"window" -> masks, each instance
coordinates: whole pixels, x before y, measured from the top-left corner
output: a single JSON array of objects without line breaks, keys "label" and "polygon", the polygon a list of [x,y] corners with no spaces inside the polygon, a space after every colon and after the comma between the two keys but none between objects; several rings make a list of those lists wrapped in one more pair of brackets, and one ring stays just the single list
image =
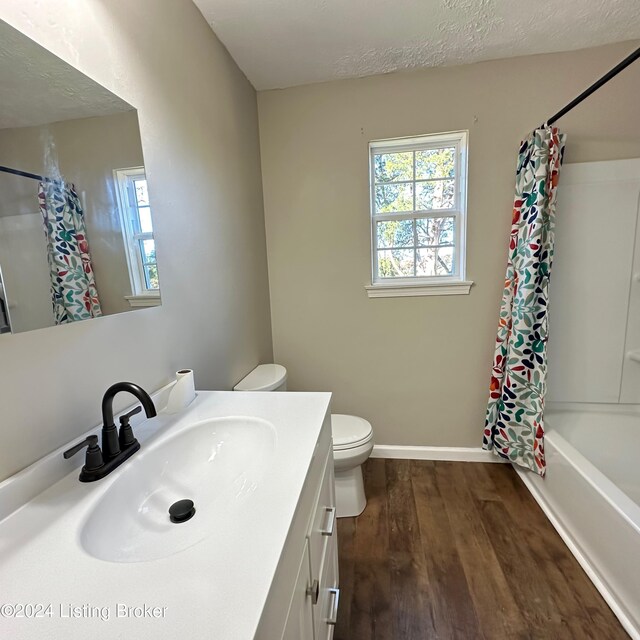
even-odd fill
[{"label": "window", "polygon": [[122,226],[133,295],[127,297],[131,306],[145,306],[158,303],[160,294],[153,227],[147,188],[147,181],[143,167],[115,170],[114,173],[118,190]]},{"label": "window", "polygon": [[372,252],[372,285],[367,288],[370,297],[468,293],[472,283],[465,281],[466,186],[467,154],[467,132],[456,132],[408,138],[370,142],[371,224]]}]

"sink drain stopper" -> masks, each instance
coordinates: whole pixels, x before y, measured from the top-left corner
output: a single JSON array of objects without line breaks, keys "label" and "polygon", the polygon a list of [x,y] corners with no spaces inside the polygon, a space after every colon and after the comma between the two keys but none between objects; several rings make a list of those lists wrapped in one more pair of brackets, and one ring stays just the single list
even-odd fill
[{"label": "sink drain stopper", "polygon": [[185,522],[192,518],[196,512],[193,501],[189,499],[184,499],[176,502],[169,507],[169,514],[171,522],[176,523],[180,523]]}]

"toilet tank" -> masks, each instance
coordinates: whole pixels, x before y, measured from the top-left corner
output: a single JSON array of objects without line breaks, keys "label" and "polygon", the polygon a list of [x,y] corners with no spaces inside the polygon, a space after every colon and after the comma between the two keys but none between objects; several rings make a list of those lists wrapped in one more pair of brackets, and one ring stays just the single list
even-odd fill
[{"label": "toilet tank", "polygon": [[234,391],[286,391],[287,370],[284,366],[277,364],[261,364],[253,370],[234,387]]}]

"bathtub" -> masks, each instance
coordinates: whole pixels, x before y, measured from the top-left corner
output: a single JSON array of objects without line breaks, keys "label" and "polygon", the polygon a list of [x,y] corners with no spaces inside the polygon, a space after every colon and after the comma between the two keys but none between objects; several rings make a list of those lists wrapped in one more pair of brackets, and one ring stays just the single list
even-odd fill
[{"label": "bathtub", "polygon": [[565,405],[560,408],[551,406],[545,413],[545,451],[547,463],[547,473],[544,479],[523,469],[516,469],[527,487],[631,637],[640,640],[640,407],[617,405]]}]

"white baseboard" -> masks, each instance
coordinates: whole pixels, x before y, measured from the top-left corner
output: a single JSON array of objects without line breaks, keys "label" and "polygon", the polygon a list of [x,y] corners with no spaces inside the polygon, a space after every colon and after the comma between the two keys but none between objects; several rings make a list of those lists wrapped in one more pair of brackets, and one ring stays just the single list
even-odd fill
[{"label": "white baseboard", "polygon": [[487,462],[491,463],[495,462],[499,463],[507,461],[497,456],[492,452],[486,451],[479,447],[446,447],[424,446],[384,445],[375,444],[373,450],[371,457],[376,458],[402,459],[425,460],[457,461],[464,462]]}]

